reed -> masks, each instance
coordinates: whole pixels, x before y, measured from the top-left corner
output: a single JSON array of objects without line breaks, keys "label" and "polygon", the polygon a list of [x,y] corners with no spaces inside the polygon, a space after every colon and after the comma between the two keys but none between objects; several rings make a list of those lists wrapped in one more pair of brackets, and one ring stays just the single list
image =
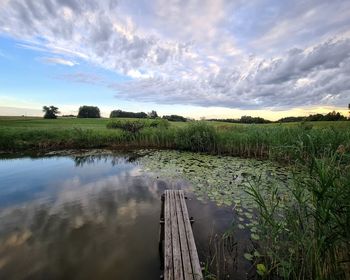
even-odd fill
[{"label": "reed", "polygon": [[[206,122],[191,122],[182,127],[171,125],[167,122],[147,120],[147,122],[134,124],[130,121],[106,123],[108,127],[115,129],[87,127],[75,127],[69,128],[53,127],[0,127],[0,150],[7,152],[29,150],[42,150],[86,148],[120,148],[124,147],[145,148],[166,148],[236,156],[260,158],[269,158],[281,161],[291,162],[299,156],[294,149],[297,145],[302,154],[306,157],[312,152],[319,155],[323,152],[325,148],[335,149],[342,144],[347,152],[350,148],[350,129],[327,127],[315,129],[301,125],[290,126],[278,125],[271,126],[263,125],[229,126],[215,126]],[[310,145],[308,139],[312,140],[313,146]]]},{"label": "reed", "polygon": [[348,279],[350,275],[350,260],[349,256],[350,248],[350,187],[350,160],[343,146],[333,150],[330,144],[320,151],[316,148],[319,144],[310,137],[295,147],[295,154],[299,156],[296,165],[307,166],[309,171],[306,177],[301,178],[296,175],[293,184],[289,186],[291,195],[285,200],[280,196],[279,191],[276,187],[272,187],[269,193],[259,187],[259,183],[252,184],[247,192],[252,196],[259,207],[258,213],[260,218],[259,227],[261,240],[257,246],[261,256],[255,259],[255,264],[262,264],[267,268],[264,277],[271,279],[278,277],[289,279]]}]

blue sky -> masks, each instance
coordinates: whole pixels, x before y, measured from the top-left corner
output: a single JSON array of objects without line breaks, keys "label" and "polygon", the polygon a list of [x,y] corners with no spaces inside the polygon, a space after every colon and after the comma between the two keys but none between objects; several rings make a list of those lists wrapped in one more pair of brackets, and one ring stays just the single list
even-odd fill
[{"label": "blue sky", "polygon": [[106,117],[112,109],[136,111],[147,111],[156,110],[161,114],[180,114],[190,117],[237,117],[247,114],[275,119],[282,116],[339,110],[345,113],[350,97],[350,1],[342,0],[327,1],[323,0],[291,1],[253,0],[249,1],[237,0],[148,1],[78,0],[0,0],[0,115],[40,115],[42,105],[57,105],[63,114],[76,114],[80,105],[98,105]]}]

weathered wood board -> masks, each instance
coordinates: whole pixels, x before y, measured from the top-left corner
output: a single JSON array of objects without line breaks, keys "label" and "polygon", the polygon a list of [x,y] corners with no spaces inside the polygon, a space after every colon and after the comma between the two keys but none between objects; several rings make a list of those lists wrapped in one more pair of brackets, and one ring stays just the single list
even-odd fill
[{"label": "weathered wood board", "polygon": [[164,200],[164,280],[202,280],[203,278],[192,230],[185,200],[184,193],[182,190],[166,190]]}]

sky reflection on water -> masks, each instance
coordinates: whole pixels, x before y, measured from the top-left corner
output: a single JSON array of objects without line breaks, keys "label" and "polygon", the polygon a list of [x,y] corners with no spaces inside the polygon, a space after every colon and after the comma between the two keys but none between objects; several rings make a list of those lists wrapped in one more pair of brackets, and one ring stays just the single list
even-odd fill
[{"label": "sky reflection on water", "polygon": [[120,157],[106,156],[96,161],[86,161],[83,165],[73,157],[56,157],[35,159],[25,158],[0,161],[0,279],[142,279],[155,279],[159,277],[159,263],[157,247],[160,204],[159,198],[163,190],[159,183],[150,180],[140,174],[138,166]]},{"label": "sky reflection on water", "polygon": [[[188,198],[187,203],[190,215],[195,218],[194,233],[200,258],[204,261],[209,249],[208,244],[213,234],[223,232],[232,224],[233,214],[229,207],[218,207],[215,203],[208,201],[199,201],[191,191],[191,186],[184,180],[168,180],[145,173],[132,154],[126,155],[100,154],[102,155],[77,155],[34,158],[29,157],[0,160],[0,279],[158,279],[160,275],[160,262],[158,250],[159,222],[161,202],[161,196],[165,189],[181,188],[186,190]],[[240,280],[248,269],[245,262],[239,262],[235,274]],[[244,236],[236,236],[241,242],[244,251]]]}]

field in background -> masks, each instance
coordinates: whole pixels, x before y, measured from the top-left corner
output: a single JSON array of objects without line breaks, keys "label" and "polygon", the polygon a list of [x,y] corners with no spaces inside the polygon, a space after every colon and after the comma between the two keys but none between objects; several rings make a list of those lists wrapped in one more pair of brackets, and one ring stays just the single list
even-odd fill
[{"label": "field in background", "polygon": [[[157,121],[150,119],[87,119],[67,118],[51,119],[16,117],[0,117],[0,151],[7,152],[13,152],[27,150],[42,151],[63,149],[96,148],[148,148],[173,149],[248,157],[263,158],[272,158],[280,160],[289,161],[295,157],[293,147],[298,145],[308,153],[313,149],[321,153],[326,147],[336,150],[341,144],[346,151],[350,150],[350,121],[328,122],[253,124],[240,124],[221,122],[200,121],[182,122],[172,122],[162,121],[163,126],[157,125]],[[128,126],[135,121],[147,123],[142,129],[137,131],[131,131],[127,129],[123,129],[123,125],[118,128],[108,129],[107,124],[112,121],[124,122]]]},{"label": "field in background", "polygon": [[[144,119],[124,118],[116,118],[112,119],[106,118],[95,119],[73,118],[44,119],[40,117],[0,117],[0,130],[4,128],[23,128],[28,129],[32,128],[53,129],[69,129],[73,128],[90,129],[97,129],[106,130],[106,124],[112,120],[118,120],[141,121]],[[204,121],[209,124],[220,129],[233,126],[242,127],[252,126],[265,127],[269,127],[280,126],[291,127],[300,125],[300,122],[261,124],[251,124],[231,123],[215,121]],[[323,128],[330,127],[350,129],[350,121],[339,121],[335,122],[327,121],[320,121],[318,122],[309,122],[306,124],[310,124],[315,128]],[[191,122],[170,122],[172,127],[183,127],[189,124]]]}]

